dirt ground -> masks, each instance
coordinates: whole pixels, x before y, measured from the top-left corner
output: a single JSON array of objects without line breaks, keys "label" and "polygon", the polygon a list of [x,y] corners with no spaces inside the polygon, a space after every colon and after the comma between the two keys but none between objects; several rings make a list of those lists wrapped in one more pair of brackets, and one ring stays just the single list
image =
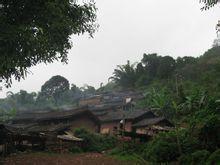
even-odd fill
[{"label": "dirt ground", "polygon": [[30,154],[23,154],[15,155],[8,157],[4,160],[4,165],[133,165],[134,163],[126,161],[118,160],[109,156],[97,153],[69,154],[58,154],[38,153],[32,153]]}]

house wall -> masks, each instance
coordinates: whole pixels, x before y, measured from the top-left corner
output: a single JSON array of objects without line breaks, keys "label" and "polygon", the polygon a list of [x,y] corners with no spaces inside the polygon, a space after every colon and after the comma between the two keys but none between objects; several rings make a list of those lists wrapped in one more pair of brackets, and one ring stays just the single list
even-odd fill
[{"label": "house wall", "polygon": [[[159,130],[151,129],[152,127],[151,126],[153,125],[148,125],[150,126],[139,127],[138,126],[135,130],[136,133],[143,134],[147,134],[151,136],[152,136],[158,133],[158,132],[162,132]],[[159,126],[164,127],[168,126],[168,127],[172,125],[166,121],[162,121],[158,123],[153,126]]]},{"label": "house wall", "polygon": [[93,105],[96,105],[101,104],[101,98],[97,97],[98,98],[84,99],[80,100],[79,102],[79,106]]},{"label": "house wall", "polygon": [[69,122],[71,125],[70,129],[73,130],[77,128],[85,128],[90,131],[93,132],[99,132],[99,124],[91,118],[88,116],[84,115],[82,116],[78,116],[80,117],[73,119],[75,120],[70,120]]},{"label": "house wall", "polygon": [[132,122],[130,121],[125,121],[125,131],[130,132],[132,131]]},{"label": "house wall", "polygon": [[[100,133],[103,134],[114,134],[115,132],[115,127],[117,127],[117,130],[120,130],[120,121],[111,121],[113,122],[102,123],[100,127]],[[126,121],[124,127],[125,131],[129,131],[128,132],[132,131],[132,122],[130,121]]]},{"label": "house wall", "polygon": [[140,128],[136,128],[136,133],[141,134],[146,134],[150,135],[154,133],[153,132],[151,129],[150,131],[148,127],[142,127]]},{"label": "house wall", "polygon": [[103,123],[101,124],[100,129],[100,133],[103,134],[114,134],[114,127],[118,127],[116,128],[119,129],[119,121],[114,122],[113,120],[113,122]]},{"label": "house wall", "polygon": [[55,125],[61,124],[65,124],[69,126],[68,127],[67,130],[69,127],[72,131],[77,128],[84,128],[92,132],[99,132],[100,125],[98,119],[94,118],[96,117],[91,114],[86,112],[84,113],[78,114],[71,117],[66,118],[50,119],[43,121],[37,123],[40,125],[46,125],[52,127]]}]

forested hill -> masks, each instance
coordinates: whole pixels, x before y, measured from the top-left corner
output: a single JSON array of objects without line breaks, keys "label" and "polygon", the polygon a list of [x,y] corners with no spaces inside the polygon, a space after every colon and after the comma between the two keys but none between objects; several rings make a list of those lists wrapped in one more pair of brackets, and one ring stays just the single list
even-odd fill
[{"label": "forested hill", "polygon": [[117,90],[126,90],[130,89],[135,90],[140,90],[145,93],[152,93],[150,98],[154,98],[152,95],[156,94],[160,97],[164,97],[165,99],[160,98],[159,105],[152,105],[153,101],[151,99],[147,99],[143,105],[146,106],[158,107],[163,108],[165,103],[173,101],[173,99],[177,99],[176,93],[178,93],[178,102],[180,99],[180,102],[196,91],[201,91],[210,93],[211,95],[219,98],[220,92],[220,47],[216,47],[209,50],[199,57],[192,57],[186,56],[175,59],[170,56],[164,56],[156,54],[144,54],[142,59],[139,63],[131,64],[128,60],[127,64],[118,66],[114,71],[109,83],[97,89],[91,86],[87,85],[81,88],[69,83],[67,79],[58,75],[51,78],[43,84],[42,83],[41,91],[29,93],[27,91],[23,90],[17,93],[8,92],[6,99],[0,99],[0,113],[4,114],[6,113],[13,116],[18,110],[31,110],[56,109],[62,107],[71,107],[76,106],[79,99],[86,96],[90,96],[98,93],[99,94],[107,91],[109,92]]},{"label": "forested hill", "polygon": [[122,88],[133,88],[138,89],[156,87],[154,88],[163,87],[167,87],[171,90],[176,90],[176,85],[180,85],[187,90],[191,90],[193,88],[200,88],[206,90],[210,92],[214,95],[219,95],[220,83],[220,47],[215,47],[205,52],[202,56],[198,57],[193,57],[187,56],[183,57],[179,57],[175,59],[170,56],[161,56],[157,54],[144,54],[141,62],[135,64],[131,64],[128,60],[127,64],[119,66],[115,70],[112,78],[115,83]]}]

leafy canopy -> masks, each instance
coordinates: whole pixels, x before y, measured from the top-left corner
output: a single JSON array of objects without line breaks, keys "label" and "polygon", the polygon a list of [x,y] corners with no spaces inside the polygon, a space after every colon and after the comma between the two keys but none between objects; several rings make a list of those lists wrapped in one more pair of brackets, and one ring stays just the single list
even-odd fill
[{"label": "leafy canopy", "polygon": [[28,68],[42,62],[47,63],[51,63],[55,61],[67,62],[67,55],[68,51],[72,46],[70,39],[70,35],[74,34],[78,35],[87,32],[91,37],[97,27],[96,22],[96,9],[94,3],[90,3],[78,4],[72,0],[18,0],[0,0],[0,59],[1,63],[0,68],[0,78],[6,81],[9,86],[11,83],[11,78],[14,77],[18,80],[21,78],[25,78],[28,72]]},{"label": "leafy canopy", "polygon": [[46,82],[45,83],[41,88],[41,91],[42,95],[46,97],[46,98],[50,98],[51,97],[55,99],[56,101],[64,92],[69,90],[69,81],[65,78],[59,75],[56,76],[54,76]]}]

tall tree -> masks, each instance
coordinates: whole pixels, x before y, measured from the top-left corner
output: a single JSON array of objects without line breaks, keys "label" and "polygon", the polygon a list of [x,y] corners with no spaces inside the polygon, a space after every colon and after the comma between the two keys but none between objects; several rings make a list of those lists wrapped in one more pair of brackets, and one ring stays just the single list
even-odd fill
[{"label": "tall tree", "polygon": [[160,56],[159,56],[155,53],[151,54],[144,54],[143,57],[142,62],[144,65],[146,72],[147,70],[147,74],[149,78],[149,79],[153,79],[156,76],[157,72],[160,62]]},{"label": "tall tree", "polygon": [[157,76],[160,78],[167,78],[171,77],[173,72],[175,68],[175,61],[172,57],[168,56],[165,56],[160,58],[160,62],[157,72]]},{"label": "tall tree", "polygon": [[136,78],[136,73],[135,64],[130,64],[130,60],[129,62],[128,60],[126,65],[118,65],[117,68],[116,70],[115,68],[112,79],[119,85],[122,87],[128,88],[133,87],[135,86]]},{"label": "tall tree", "polygon": [[52,77],[52,78],[45,82],[45,83],[41,88],[41,97],[43,97],[48,98],[46,99],[53,98],[55,101],[56,104],[58,100],[62,95],[63,93],[69,90],[69,81],[65,78],[59,75],[55,76]]},{"label": "tall tree", "polygon": [[88,3],[78,4],[77,1],[71,0],[18,0],[0,0],[0,59],[1,63],[0,68],[0,79],[5,80],[9,85],[11,82],[11,77],[14,77],[18,80],[25,77],[28,72],[28,68],[42,62],[47,63],[51,63],[56,60],[60,60],[62,62],[67,62],[67,54],[72,45],[69,37],[73,34],[79,35],[87,32],[92,36],[97,26],[95,22],[96,18],[96,9],[94,3]]}]

